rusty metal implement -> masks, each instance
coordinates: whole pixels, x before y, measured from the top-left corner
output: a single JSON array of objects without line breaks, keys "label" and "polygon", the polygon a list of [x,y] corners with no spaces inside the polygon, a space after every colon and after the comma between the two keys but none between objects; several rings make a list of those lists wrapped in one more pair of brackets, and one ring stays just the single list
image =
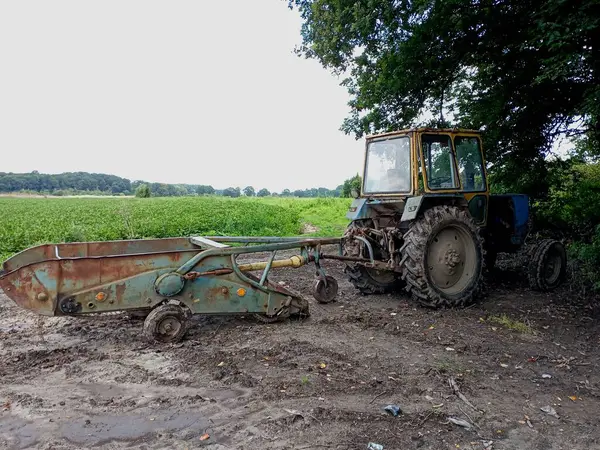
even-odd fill
[{"label": "rusty metal implement", "polygon": [[[24,250],[5,261],[0,272],[0,287],[18,306],[45,316],[73,316],[120,311],[128,311],[147,314],[143,331],[150,340],[162,342],[174,342],[180,340],[186,332],[189,317],[194,314],[253,314],[264,322],[277,321],[294,315],[305,316],[309,315],[309,303],[301,295],[268,280],[271,269],[285,267],[299,267],[312,262],[317,268],[317,278],[313,294],[320,303],[332,302],[337,292],[337,281],[326,274],[318,262],[325,258],[344,259],[341,255],[329,255],[322,253],[321,246],[335,244],[341,249],[341,240],[336,238],[224,237],[198,237],[53,244],[41,245]],[[242,254],[269,253],[267,261],[238,263],[237,258]],[[275,259],[277,251],[299,249],[298,255],[281,259]],[[261,271],[260,276],[252,275],[253,271]]]}]

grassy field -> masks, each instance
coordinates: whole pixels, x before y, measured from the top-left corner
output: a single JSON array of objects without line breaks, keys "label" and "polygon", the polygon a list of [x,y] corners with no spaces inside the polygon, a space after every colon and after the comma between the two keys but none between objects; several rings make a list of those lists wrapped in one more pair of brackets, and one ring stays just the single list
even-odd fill
[{"label": "grassy field", "polygon": [[198,235],[261,235],[288,236],[299,235],[308,228],[312,231],[308,234],[320,236],[340,236],[348,222],[345,217],[351,199],[324,198],[312,199],[286,198],[258,198],[186,197],[172,198],[144,199],[122,198],[0,198],[0,260],[31,246],[43,243],[125,239]]}]

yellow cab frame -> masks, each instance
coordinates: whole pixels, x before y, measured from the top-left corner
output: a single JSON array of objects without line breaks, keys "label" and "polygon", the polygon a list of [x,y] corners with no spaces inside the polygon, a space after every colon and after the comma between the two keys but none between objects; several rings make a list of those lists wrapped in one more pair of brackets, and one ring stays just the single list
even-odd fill
[{"label": "yellow cab frame", "polygon": [[[415,128],[366,136],[361,193],[361,197],[377,198],[382,200],[401,197],[423,196],[429,198],[433,197],[450,198],[462,197],[464,203],[469,209],[476,222],[480,225],[484,225],[487,220],[489,200],[489,190],[488,177],[480,132],[467,129],[449,129]],[[407,135],[410,140],[411,190],[406,192],[365,193],[369,144],[375,141],[393,138]],[[422,138],[424,134],[431,135],[441,135],[450,137],[453,162],[454,177],[458,182],[455,188],[430,189],[428,181],[428,173],[425,163],[425,159],[422,146]],[[483,190],[465,190],[462,180],[458,172],[458,163],[454,141],[458,136],[476,138],[478,142],[482,165],[483,185]],[[422,186],[419,185],[419,178],[422,174],[423,179]]]}]

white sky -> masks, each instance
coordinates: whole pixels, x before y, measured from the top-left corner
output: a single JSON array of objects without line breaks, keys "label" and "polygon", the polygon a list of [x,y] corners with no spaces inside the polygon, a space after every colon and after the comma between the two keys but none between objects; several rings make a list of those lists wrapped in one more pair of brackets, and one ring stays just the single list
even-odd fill
[{"label": "white sky", "polygon": [[137,0],[82,1],[78,0],[28,1],[0,0],[0,171],[56,173],[71,171],[99,172],[155,182],[209,184],[217,188],[248,185],[277,191],[324,186],[332,189],[361,170],[364,143],[338,130],[348,112],[346,91],[332,75],[315,62],[294,56],[293,47],[300,42],[300,19],[284,0],[175,1]]}]

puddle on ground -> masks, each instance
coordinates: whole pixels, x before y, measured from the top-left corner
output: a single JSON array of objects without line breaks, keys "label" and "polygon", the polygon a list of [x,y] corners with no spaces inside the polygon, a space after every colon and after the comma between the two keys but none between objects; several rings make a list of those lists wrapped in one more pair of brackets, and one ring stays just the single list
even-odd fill
[{"label": "puddle on ground", "polygon": [[179,438],[186,440],[199,437],[214,426],[209,420],[199,413],[161,411],[158,415],[114,415],[86,416],[73,420],[63,421],[59,419],[48,428],[48,420],[44,419],[45,424],[30,422],[18,417],[12,416],[0,417],[0,448],[6,448],[12,450],[19,450],[33,448],[37,443],[45,440],[44,434],[49,432],[54,436],[58,435],[80,448],[88,448],[105,444],[116,441],[138,444],[144,442],[159,439],[158,434],[180,434]]},{"label": "puddle on ground", "polygon": [[39,434],[36,425],[30,422],[28,422],[18,417],[10,416],[5,417],[0,417],[0,447],[11,449],[26,449],[31,448],[39,441]]},{"label": "puddle on ground", "polygon": [[198,413],[180,412],[161,412],[160,414],[152,415],[100,416],[91,416],[87,422],[83,417],[75,421],[63,424],[61,431],[62,436],[69,441],[84,447],[100,445],[115,441],[123,441],[139,443],[154,437],[158,433],[173,433],[186,431],[187,437],[204,435],[206,429],[212,426],[204,416]]}]

